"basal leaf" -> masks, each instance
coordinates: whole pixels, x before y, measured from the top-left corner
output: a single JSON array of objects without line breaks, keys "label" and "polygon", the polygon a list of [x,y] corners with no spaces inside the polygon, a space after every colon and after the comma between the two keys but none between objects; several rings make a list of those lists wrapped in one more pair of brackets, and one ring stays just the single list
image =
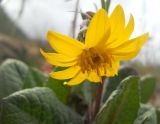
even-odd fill
[{"label": "basal leaf", "polygon": [[25,64],[22,62],[18,60],[13,59],[9,59],[5,61],[0,65],[0,99],[9,95],[15,92],[26,88],[39,86],[43,86],[45,81],[46,81],[47,77],[41,72],[36,69],[29,67]]},{"label": "basal leaf", "polygon": [[54,93],[48,88],[43,88],[35,88],[22,90],[12,94],[10,96],[3,98],[0,104],[0,123],[3,124],[83,124],[83,121],[81,117],[74,112],[70,110],[67,106],[63,105],[56,97]]},{"label": "basal leaf", "polygon": [[156,79],[152,76],[147,76],[143,77],[140,81],[140,85],[141,99],[142,104],[143,103],[147,103],[153,94],[155,90],[156,86]]},{"label": "basal leaf", "polygon": [[116,89],[122,80],[129,76],[136,75],[137,77],[138,74],[135,69],[134,69],[130,67],[124,67],[120,68],[120,69],[117,76],[110,78],[109,77],[107,81],[106,79],[106,84],[107,84],[105,88],[105,91],[103,101],[106,101],[113,91],[116,90]]},{"label": "basal leaf", "polygon": [[47,76],[40,71],[38,69],[29,67],[29,71],[25,79],[23,88],[30,88],[38,86],[44,86],[45,85],[48,78]]},{"label": "basal leaf", "polygon": [[23,83],[28,73],[28,69],[27,65],[17,60],[9,59],[5,61],[1,64],[0,69],[0,99],[16,91],[21,90],[24,84]]},{"label": "basal leaf", "polygon": [[96,124],[133,124],[134,121],[137,116],[138,111],[139,107],[139,96],[138,81],[139,81],[138,77],[133,76],[127,78],[122,81],[117,89],[117,90],[114,91],[109,98],[102,107],[97,116],[96,120]]}]

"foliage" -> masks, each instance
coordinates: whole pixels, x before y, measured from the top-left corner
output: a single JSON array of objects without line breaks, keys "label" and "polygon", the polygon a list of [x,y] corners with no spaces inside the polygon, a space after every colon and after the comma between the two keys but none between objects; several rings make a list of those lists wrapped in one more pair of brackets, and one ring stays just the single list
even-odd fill
[{"label": "foliage", "polygon": [[99,124],[122,124],[123,121],[123,124],[129,124],[133,123],[135,118],[136,118],[139,107],[139,99],[138,82],[139,78],[132,76],[134,77],[129,77],[122,81],[118,88],[112,94],[109,98],[104,104],[97,116],[96,123]]},{"label": "foliage", "polygon": [[43,84],[47,78],[44,74],[36,69],[28,67],[27,65],[20,61],[12,59],[9,59],[7,60],[1,64],[0,69],[0,99],[9,95],[15,92],[23,89],[26,88],[34,87],[38,86],[42,86],[45,84]]},{"label": "foliage", "polygon": [[28,89],[24,90],[14,93],[11,95],[2,99],[1,106],[1,120],[0,122],[3,124],[82,124],[83,122],[82,118],[75,113],[70,110],[69,108],[64,105],[56,98],[54,94],[50,89],[46,88],[37,88]]},{"label": "foliage", "polygon": [[131,75],[139,76],[138,75],[138,74],[136,70],[130,67],[124,67],[120,68],[120,69],[118,73],[118,76],[116,76],[112,78],[113,77],[109,78],[108,79],[107,81],[106,79],[107,86],[106,84],[105,91],[103,101],[106,101],[113,91],[115,90],[122,80]]},{"label": "foliage", "polygon": [[[62,84],[66,81],[64,80],[59,80],[51,78],[49,78],[47,82],[46,87],[48,87],[54,91],[56,95],[59,99],[60,100],[65,103],[67,102],[67,98],[68,98],[70,90],[70,87],[69,86],[65,86]],[[53,70],[55,71],[59,71],[64,69],[63,68],[57,67]]]},{"label": "foliage", "polygon": [[[96,96],[97,84],[94,84],[87,81],[78,86],[71,87],[63,85],[64,81],[56,80],[52,78],[48,78],[47,76],[37,69],[29,66],[22,62],[14,59],[8,59],[1,64],[0,69],[0,123],[5,124],[59,124],[82,124],[87,123],[87,119],[86,115],[91,104],[94,103]],[[132,68],[128,67],[124,67],[119,70],[119,75],[115,77],[106,80],[106,84],[103,100],[103,104],[100,110],[97,115],[94,123],[99,124],[123,124],[156,124],[160,123],[159,118],[160,112],[153,107],[145,104],[141,104],[140,102],[147,103],[153,94],[155,89],[155,85],[156,81],[154,77],[150,76],[138,77],[138,73]],[[53,71],[63,70],[63,68],[56,67]]]},{"label": "foliage", "polygon": [[141,102],[143,103],[147,103],[154,92],[155,91],[156,81],[155,77],[151,76],[148,75],[148,76],[143,77],[140,82],[140,86],[141,90],[140,89],[141,93]]}]

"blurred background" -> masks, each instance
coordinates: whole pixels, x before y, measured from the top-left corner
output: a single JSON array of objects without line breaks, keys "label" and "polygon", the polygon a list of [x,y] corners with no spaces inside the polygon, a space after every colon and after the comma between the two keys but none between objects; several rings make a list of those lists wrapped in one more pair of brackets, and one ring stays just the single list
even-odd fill
[{"label": "blurred background", "polygon": [[[77,37],[78,31],[79,31],[82,20],[80,13],[80,11],[84,12],[89,11],[95,12],[98,8],[101,8],[100,0],[44,0],[1,0],[0,7],[0,63],[8,58],[15,58],[21,60],[30,65],[38,68],[45,72],[51,72],[52,67],[46,63],[42,57],[39,52],[39,48],[42,47],[45,49],[49,49],[48,43],[46,40],[46,34],[49,29],[53,30],[60,33],[73,37]],[[133,35],[133,37],[146,32],[150,32],[150,37],[148,42],[146,43],[141,52],[134,60],[123,63],[129,66],[134,66],[138,71],[140,75],[150,74],[154,75],[157,79],[157,89],[155,95],[159,94],[160,90],[159,86],[160,80],[159,74],[160,74],[160,39],[160,18],[159,14],[160,10],[160,0],[128,0],[130,1],[122,0],[111,0],[111,5],[109,9],[109,14],[117,4],[121,4],[123,6],[126,16],[126,22],[131,12],[135,19],[135,29]]]}]

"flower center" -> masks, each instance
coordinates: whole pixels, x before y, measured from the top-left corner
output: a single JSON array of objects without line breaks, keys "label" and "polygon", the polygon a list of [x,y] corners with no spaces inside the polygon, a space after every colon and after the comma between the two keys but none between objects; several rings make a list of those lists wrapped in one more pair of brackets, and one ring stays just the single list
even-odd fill
[{"label": "flower center", "polygon": [[111,64],[111,57],[106,54],[107,53],[100,49],[90,48],[88,49],[84,49],[82,53],[79,55],[78,60],[78,64],[81,68],[81,70],[84,74],[85,72],[89,73],[91,71],[96,71],[99,76],[100,74],[100,72],[103,68],[104,73],[106,73],[106,64],[112,65]]}]

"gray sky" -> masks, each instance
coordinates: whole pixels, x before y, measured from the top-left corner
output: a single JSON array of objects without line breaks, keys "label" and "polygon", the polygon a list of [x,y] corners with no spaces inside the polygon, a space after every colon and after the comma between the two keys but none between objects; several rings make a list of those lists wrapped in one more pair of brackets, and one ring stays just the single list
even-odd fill
[{"label": "gray sky", "polygon": [[[26,0],[25,7],[22,15],[19,19],[18,16],[20,9],[22,0],[5,0],[2,4],[4,7],[6,11],[19,26],[27,33],[29,37],[34,38],[40,38],[45,39],[45,33],[46,33],[48,29],[52,29],[58,32],[60,32],[69,35],[70,29],[73,19],[73,17],[75,9],[76,0],[69,0],[66,3],[67,0]],[[143,11],[145,11],[145,6],[144,8],[143,1],[145,0],[130,0],[129,2],[125,0],[112,0],[111,9],[110,8],[111,12],[115,6],[120,3],[123,7],[125,10],[127,18],[131,12],[134,15],[136,23],[135,33],[140,34],[144,29],[145,31],[144,27],[146,28],[143,23],[146,18],[146,16]],[[100,0],[80,0],[79,8],[83,11],[96,11],[95,4],[99,9],[100,7]],[[80,15],[77,24],[77,29],[81,22]]]},{"label": "gray sky", "polygon": [[[21,17],[17,19],[21,4],[21,0],[4,0],[2,4],[6,11],[10,16],[24,31],[30,38],[35,39],[45,39],[46,35],[46,32],[50,29],[67,35],[71,35],[70,34],[73,18],[74,13],[75,9],[76,0],[69,0],[66,3],[67,0],[26,0],[25,8]],[[159,36],[160,30],[160,0],[111,0],[112,2],[110,10],[111,12],[118,3],[122,5],[125,11],[126,16],[126,20],[128,20],[129,14],[132,13],[135,19],[135,30],[133,36],[136,36],[147,31],[148,32],[150,33],[151,39],[147,44],[143,50],[144,51],[141,52],[146,54],[142,54],[137,57],[139,59],[144,61],[142,62],[148,62],[148,58],[151,63],[156,63],[154,62],[160,63],[160,60],[157,58],[160,58],[160,34]],[[99,9],[100,7],[100,0],[80,0],[79,8],[83,11],[96,11],[95,4]],[[78,16],[77,27],[77,31],[82,20],[81,20],[80,16]],[[152,59],[149,58],[151,57]]]}]

